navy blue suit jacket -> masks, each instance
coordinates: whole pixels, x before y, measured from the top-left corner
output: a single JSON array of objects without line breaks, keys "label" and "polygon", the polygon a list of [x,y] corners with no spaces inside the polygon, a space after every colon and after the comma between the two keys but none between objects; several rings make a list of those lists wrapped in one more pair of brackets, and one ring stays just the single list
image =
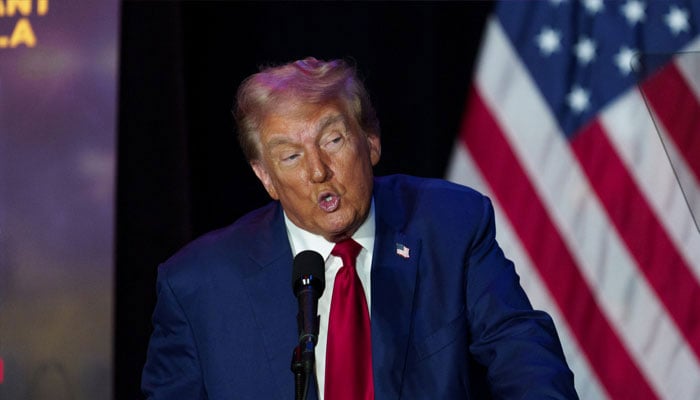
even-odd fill
[{"label": "navy blue suit jacket", "polygon": [[[571,370],[567,367],[553,323],[546,313],[533,311],[512,266],[496,243],[493,211],[489,200],[473,190],[443,181],[400,176],[375,178],[376,235],[372,269],[371,335],[376,399],[478,399],[491,397],[510,399],[576,399]],[[142,379],[143,392],[151,399],[293,399],[294,386],[290,363],[297,336],[297,304],[291,288],[292,253],[286,233],[281,206],[276,201],[239,219],[235,224],[194,241],[160,267],[157,281],[158,300],[153,316],[154,326]],[[409,248],[408,259],[397,254],[397,243]]]}]

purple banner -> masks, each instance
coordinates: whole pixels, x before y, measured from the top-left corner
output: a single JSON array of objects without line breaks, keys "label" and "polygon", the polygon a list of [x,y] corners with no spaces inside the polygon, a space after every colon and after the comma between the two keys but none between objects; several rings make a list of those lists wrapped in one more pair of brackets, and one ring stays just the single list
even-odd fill
[{"label": "purple banner", "polygon": [[0,0],[0,399],[106,399],[111,397],[112,349],[114,193],[117,67],[119,2],[115,0],[88,1]]}]

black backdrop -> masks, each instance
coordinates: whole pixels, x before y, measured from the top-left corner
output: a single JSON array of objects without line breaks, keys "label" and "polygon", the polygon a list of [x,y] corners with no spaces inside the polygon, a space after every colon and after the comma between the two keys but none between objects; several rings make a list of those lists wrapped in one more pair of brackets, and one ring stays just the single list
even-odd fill
[{"label": "black backdrop", "polygon": [[226,225],[269,200],[237,147],[231,111],[235,89],[243,78],[257,71],[260,66],[312,56],[322,59],[353,58],[370,92],[381,123],[383,154],[375,174],[404,173],[442,178],[458,130],[484,22],[492,6],[489,2],[370,2],[312,2],[122,1],[118,150],[114,399],[139,399],[139,381],[151,328],[150,319],[155,301],[156,266],[184,244],[207,231]]}]

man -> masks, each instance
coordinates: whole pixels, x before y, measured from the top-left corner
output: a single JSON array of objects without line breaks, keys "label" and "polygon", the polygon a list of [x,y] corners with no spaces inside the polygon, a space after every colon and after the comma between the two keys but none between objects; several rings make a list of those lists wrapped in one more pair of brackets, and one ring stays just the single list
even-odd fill
[{"label": "man", "polygon": [[[248,78],[238,90],[236,116],[242,149],[273,202],[223,229],[195,241],[159,267],[158,300],[153,317],[154,327],[142,380],[143,391],[151,399],[230,399],[239,398],[290,399],[295,388],[290,367],[291,352],[297,342],[296,301],[289,286],[293,257],[303,250],[316,250],[325,260],[326,289],[319,302],[320,329],[316,351],[316,375],[320,399],[470,399],[491,397],[509,399],[576,399],[572,374],[567,366],[552,321],[545,313],[533,311],[512,268],[495,241],[493,211],[488,199],[471,189],[443,181],[400,176],[374,178],[372,170],[381,157],[379,125],[368,97],[353,68],[339,60],[327,62],[309,58],[262,71]],[[361,282],[357,321],[338,328],[336,311],[349,296],[336,287],[354,267]],[[349,261],[335,249],[351,242],[359,253]],[[364,344],[356,344],[355,335],[364,335]]]}]

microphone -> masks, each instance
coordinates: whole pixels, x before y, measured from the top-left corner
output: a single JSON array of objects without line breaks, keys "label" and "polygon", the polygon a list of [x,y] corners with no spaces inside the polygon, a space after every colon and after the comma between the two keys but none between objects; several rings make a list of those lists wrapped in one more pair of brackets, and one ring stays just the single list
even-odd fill
[{"label": "microphone", "polygon": [[318,339],[320,319],[318,315],[318,301],[325,288],[325,264],[321,254],[308,250],[300,253],[294,258],[292,276],[292,287],[295,297],[297,297],[299,310],[297,316],[299,340],[292,356],[291,369],[294,374],[295,382],[295,400],[306,400],[315,363],[314,350]]},{"label": "microphone", "polygon": [[319,327],[320,319],[318,315],[318,300],[321,296],[325,288],[325,263],[321,255],[315,251],[307,250],[300,253],[295,257],[293,262],[292,285],[293,291],[298,300],[299,311],[297,315],[297,319],[299,332],[299,344],[303,352],[310,352],[313,358],[313,351],[318,339]]}]

